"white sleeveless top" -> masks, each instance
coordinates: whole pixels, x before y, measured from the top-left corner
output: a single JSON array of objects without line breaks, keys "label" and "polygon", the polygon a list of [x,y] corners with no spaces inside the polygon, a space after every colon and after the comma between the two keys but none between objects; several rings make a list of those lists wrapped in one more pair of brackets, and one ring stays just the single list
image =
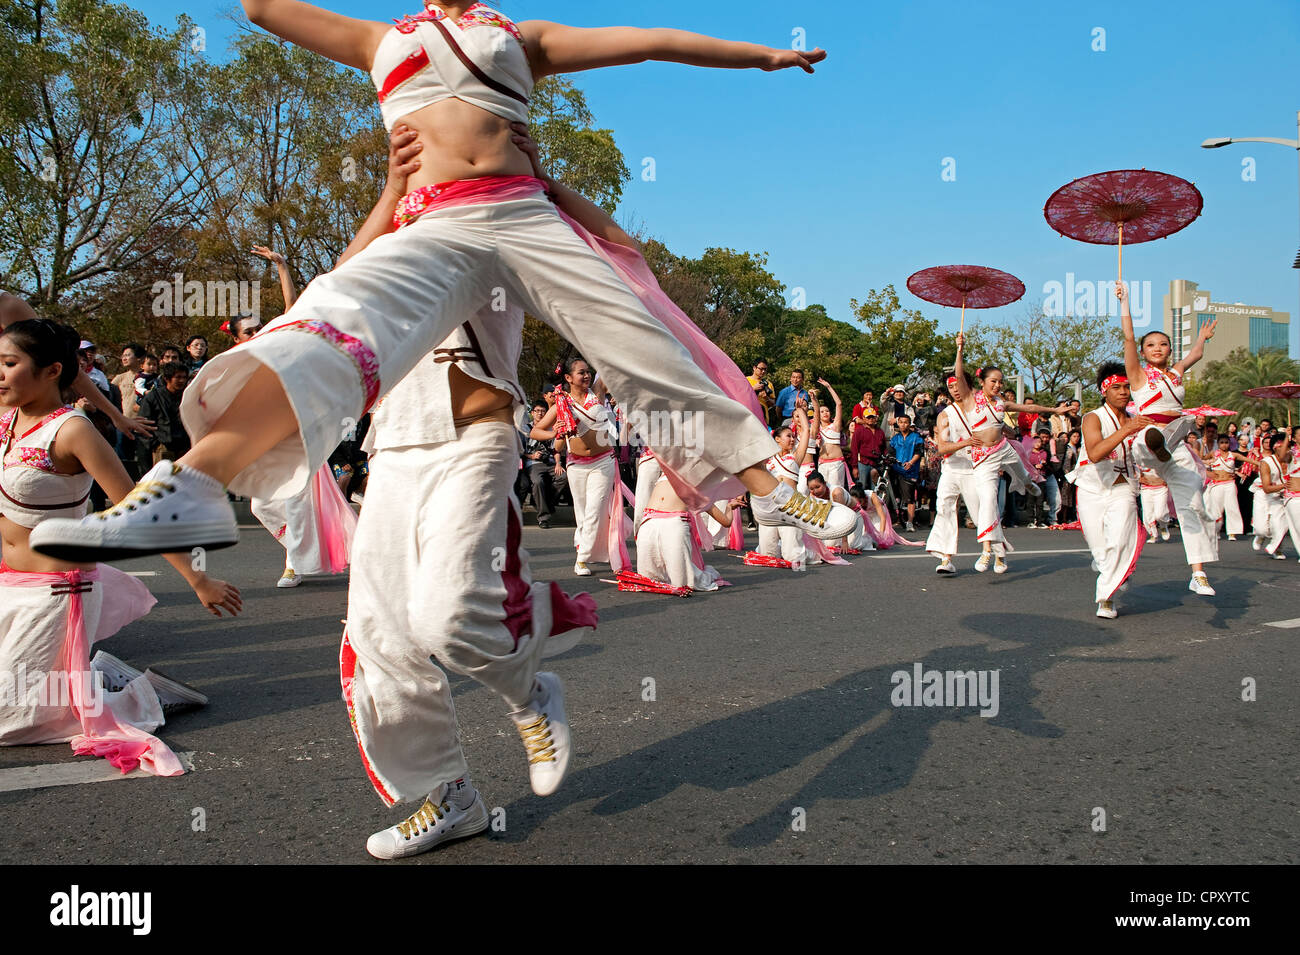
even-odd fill
[{"label": "white sleeveless top", "polygon": [[800,476],[798,467],[795,462],[793,453],[788,453],[774,455],[767,459],[766,466],[767,470],[779,480],[786,479],[797,482]]},{"label": "white sleeveless top", "polygon": [[[1088,461],[1086,442],[1073,476],[1078,486],[1097,493],[1104,493],[1114,485],[1118,477],[1123,477],[1131,490],[1136,491],[1138,486],[1138,469],[1131,452],[1132,437],[1121,442],[1103,462]],[[1105,439],[1116,433],[1121,428],[1121,421],[1109,406],[1104,405],[1084,416],[1097,416],[1101,427],[1101,437]]]},{"label": "white sleeveless top", "polygon": [[77,417],[90,421],[84,412],[65,406],[52,413],[21,436],[14,433],[17,409],[10,409],[0,421],[0,514],[22,527],[31,528],[50,518],[75,518],[84,516],[93,478],[89,473],[67,474],[56,471],[50,452],[58,431],[68,421]]},{"label": "white sleeveless top", "polygon": [[522,35],[511,19],[481,3],[476,3],[456,22],[435,6],[401,20],[385,34],[375,52],[371,76],[378,94],[384,125],[390,132],[397,120],[425,106],[454,97],[513,122],[529,122],[528,102],[534,83]]},{"label": "white sleeveless top", "polygon": [[[967,426],[966,419],[957,404],[953,403],[946,408],[942,414],[947,423],[948,442],[955,442],[973,436]],[[973,463],[970,453],[970,446],[944,456],[942,467],[957,470],[969,470],[973,468]]]},{"label": "white sleeveless top", "polygon": [[1130,395],[1139,415],[1164,414],[1181,415],[1185,396],[1185,388],[1180,374],[1171,368],[1166,374],[1148,365],[1144,366],[1145,380],[1135,384]]}]

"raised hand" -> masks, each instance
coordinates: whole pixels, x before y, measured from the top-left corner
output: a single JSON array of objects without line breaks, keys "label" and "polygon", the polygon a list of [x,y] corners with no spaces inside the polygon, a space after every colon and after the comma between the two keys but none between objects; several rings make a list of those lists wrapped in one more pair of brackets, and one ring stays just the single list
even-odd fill
[{"label": "raised hand", "polygon": [[799,68],[810,74],[815,72],[812,65],[825,59],[827,55],[826,51],[819,48],[812,51],[801,51],[786,49],[770,49],[767,62],[760,67],[765,71],[773,71],[790,68]]},{"label": "raised hand", "polygon": [[255,245],[250,249],[251,253],[259,256],[277,265],[283,265],[286,261],[284,257],[281,253],[275,252],[265,246]]}]

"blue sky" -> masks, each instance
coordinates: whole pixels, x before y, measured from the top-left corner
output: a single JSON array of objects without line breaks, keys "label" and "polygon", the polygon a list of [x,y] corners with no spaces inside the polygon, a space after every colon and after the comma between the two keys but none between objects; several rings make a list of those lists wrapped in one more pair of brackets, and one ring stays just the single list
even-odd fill
[{"label": "blue sky", "polygon": [[[1300,270],[1289,268],[1300,244],[1297,151],[1266,144],[1242,144],[1211,151],[1198,146],[1208,136],[1297,136],[1300,3],[1290,0],[1053,3],[940,0],[803,4],[731,0],[679,5],[562,0],[501,0],[497,7],[517,20],[550,19],[578,26],[666,26],[787,48],[801,29],[808,49],[820,46],[831,54],[815,73],[705,70],[653,63],[574,75],[601,126],[611,127],[633,173],[619,211],[682,254],[695,256],[711,245],[767,253],[776,277],[844,321],[851,316],[849,300],[892,282],[904,301],[956,330],[956,312],[916,300],[904,288],[908,274],[931,265],[972,262],[1019,275],[1034,299],[1052,282],[1109,282],[1115,275],[1115,249],[1062,239],[1046,225],[1041,208],[1054,189],[1075,177],[1110,169],[1146,167],[1192,179],[1205,196],[1205,213],[1181,234],[1125,250],[1125,278],[1151,283],[1154,322],[1171,278],[1192,279],[1219,300],[1269,306],[1292,315],[1292,356],[1300,354]],[[207,29],[213,55],[222,56],[231,25],[219,15],[237,4],[138,0],[132,4],[161,25],[184,11]],[[419,0],[403,4],[334,0],[324,5],[353,16],[389,19],[418,8]],[[1022,304],[979,314],[992,323],[1017,318]],[[654,158],[655,179],[641,179],[646,157]],[[955,160],[955,180],[942,179],[945,159]],[[1243,180],[1245,159],[1254,159],[1253,181]]]}]

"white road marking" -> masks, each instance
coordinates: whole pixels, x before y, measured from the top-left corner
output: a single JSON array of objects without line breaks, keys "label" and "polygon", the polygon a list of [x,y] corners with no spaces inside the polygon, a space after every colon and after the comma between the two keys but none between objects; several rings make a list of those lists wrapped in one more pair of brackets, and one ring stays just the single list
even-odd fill
[{"label": "white road marking", "polygon": [[1286,620],[1265,623],[1266,626],[1282,629],[1289,629],[1300,628],[1300,617]]},{"label": "white road marking", "polygon": [[[1079,549],[1058,549],[1028,550],[1018,549],[1009,553],[1008,560],[1014,560],[1024,555],[1043,554],[1057,554],[1090,553],[1090,549],[1086,548]],[[889,554],[875,552],[870,555],[876,559],[897,559],[920,558],[925,557],[938,560],[929,552]],[[958,557],[978,557],[982,552],[962,552],[954,556]]]},{"label": "white road marking", "polygon": [[[139,770],[125,775],[105,759],[17,767],[0,770],[0,792],[6,792],[143,777],[151,775]],[[176,753],[188,773],[194,771],[193,752]]]},{"label": "white road marking", "polygon": [[125,573],[129,576],[144,577],[150,577],[157,576],[157,571],[134,571]]}]

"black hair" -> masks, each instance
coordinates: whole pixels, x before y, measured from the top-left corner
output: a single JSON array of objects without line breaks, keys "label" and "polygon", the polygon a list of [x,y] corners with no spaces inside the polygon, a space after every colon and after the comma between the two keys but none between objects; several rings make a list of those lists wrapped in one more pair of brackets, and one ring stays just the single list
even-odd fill
[{"label": "black hair", "polygon": [[1286,433],[1278,432],[1268,436],[1269,446],[1269,450],[1272,451],[1280,443],[1284,443],[1288,440],[1288,436]]},{"label": "black hair", "polygon": [[129,349],[138,357],[143,357],[145,353],[145,349],[144,346],[136,342],[128,342],[123,346],[123,350]]},{"label": "black hair", "polygon": [[802,368],[796,368],[791,370],[791,374],[798,374],[802,376],[806,374]]},{"label": "black hair", "polygon": [[827,483],[825,478],[818,470],[812,470],[807,476],[806,481],[811,481],[815,479],[823,483],[823,484]]},{"label": "black hair", "polygon": [[1115,375],[1125,376],[1126,372],[1126,366],[1120,362],[1110,361],[1104,363],[1099,367],[1096,378],[1096,383],[1100,390],[1103,381],[1108,378]]},{"label": "black hair", "polygon": [[766,365],[770,369],[772,364],[765,358],[760,357],[752,363],[756,366],[760,364]]},{"label": "black hair", "polygon": [[1216,443],[1218,441],[1230,442],[1231,440],[1230,436],[1226,433],[1219,434],[1216,439]]},{"label": "black hair", "polygon": [[17,321],[4,330],[3,335],[10,338],[15,346],[31,358],[37,369],[45,369],[57,363],[61,366],[57,384],[62,391],[70,387],[80,372],[78,353],[81,339],[79,333],[69,326],[42,319]]},{"label": "black hair", "polygon": [[185,349],[188,349],[190,345],[197,341],[202,341],[206,344],[208,344],[206,337],[197,333],[196,335],[190,336],[186,341]]},{"label": "black hair", "polygon": [[849,491],[850,495],[856,497],[866,497],[866,492],[862,484],[858,483],[851,484]]},{"label": "black hair", "polygon": [[152,360],[156,362],[159,361],[158,356],[152,352],[145,352],[140,356],[142,362],[146,360]]},{"label": "black hair", "polygon": [[777,429],[773,434],[773,438],[779,438],[785,432],[789,432],[793,433],[793,428],[789,425],[783,425]]},{"label": "black hair", "polygon": [[188,367],[178,362],[166,362],[161,367],[159,372],[161,380],[168,381],[173,377],[179,374],[189,374]]},{"label": "black hair", "polygon": [[577,362],[581,362],[585,364],[589,364],[580,354],[575,354],[562,361],[561,366],[563,375],[571,375]]},{"label": "black hair", "polygon": [[1001,369],[993,364],[979,369],[978,377],[981,382],[985,381],[990,373],[994,371],[1001,371]]},{"label": "black hair", "polygon": [[1159,329],[1155,329],[1146,333],[1145,333],[1139,341],[1139,348],[1144,347],[1146,339],[1155,334],[1163,335],[1169,342],[1170,340],[1168,334]]},{"label": "black hair", "polygon": [[173,344],[165,344],[160,350],[160,354],[172,349],[179,354],[184,354],[184,349]]}]

